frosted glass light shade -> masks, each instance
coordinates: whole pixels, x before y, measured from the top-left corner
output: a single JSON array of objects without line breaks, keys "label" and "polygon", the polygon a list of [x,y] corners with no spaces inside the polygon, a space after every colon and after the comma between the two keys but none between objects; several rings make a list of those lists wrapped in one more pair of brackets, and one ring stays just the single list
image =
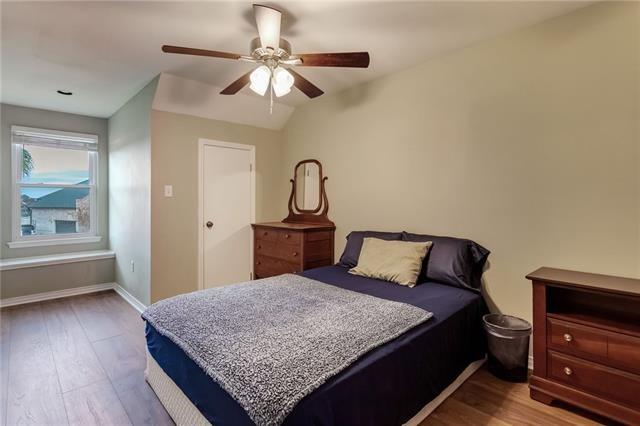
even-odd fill
[{"label": "frosted glass light shade", "polygon": [[294,77],[284,68],[279,67],[274,70],[272,83],[275,95],[279,97],[283,96],[289,93],[294,82]]},{"label": "frosted glass light shade", "polygon": [[261,96],[265,94],[270,82],[271,78],[271,71],[267,66],[263,65],[254,70],[250,75],[250,79],[251,83],[249,88]]}]

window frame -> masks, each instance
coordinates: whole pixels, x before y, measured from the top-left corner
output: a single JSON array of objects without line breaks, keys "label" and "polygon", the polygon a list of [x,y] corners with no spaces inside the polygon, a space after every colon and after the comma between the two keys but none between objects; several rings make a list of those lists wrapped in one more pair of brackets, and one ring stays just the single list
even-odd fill
[{"label": "window frame", "polygon": [[[11,248],[88,243],[99,242],[103,237],[99,236],[97,194],[99,185],[98,170],[98,135],[25,127],[21,126],[11,126],[11,175],[12,195],[11,208],[12,216],[11,230],[12,240],[6,244]],[[22,235],[21,226],[21,188],[89,188],[90,228],[88,232],[41,235]],[[69,144],[86,143],[95,144],[96,150],[76,148],[72,148],[88,152],[89,160],[89,183],[81,185],[75,184],[33,183],[21,183],[23,173],[22,162],[22,146],[30,143],[17,142],[14,137],[16,133],[28,133],[46,136],[60,144]],[[69,149],[55,146],[51,143],[50,148]],[[33,145],[47,146],[46,142]]]}]

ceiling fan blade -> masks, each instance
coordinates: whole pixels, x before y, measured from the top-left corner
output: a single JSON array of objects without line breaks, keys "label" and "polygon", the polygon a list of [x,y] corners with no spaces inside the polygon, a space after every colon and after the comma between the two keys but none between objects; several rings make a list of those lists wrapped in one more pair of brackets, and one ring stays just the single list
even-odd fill
[{"label": "ceiling fan blade", "polygon": [[314,98],[319,96],[323,94],[324,92],[312,83],[303,77],[292,69],[287,69],[294,77],[294,86],[300,90],[306,95],[310,98]]},{"label": "ceiling fan blade", "polygon": [[294,57],[290,57],[287,59],[283,59],[279,61],[280,64],[296,66],[294,65],[302,65],[302,61],[300,58]]},{"label": "ceiling fan blade", "polygon": [[230,59],[239,59],[243,57],[243,55],[232,53],[217,51],[185,47],[166,45],[162,45],[162,51],[166,53],[170,53],[191,55],[212,57]]},{"label": "ceiling fan blade", "polygon": [[346,67],[367,68],[370,63],[369,52],[346,52],[344,53],[325,53],[303,54],[296,54],[294,55],[302,60],[301,66],[312,66],[335,67]]},{"label": "ceiling fan blade", "polygon": [[223,90],[219,94],[226,95],[234,95],[239,91],[245,86],[250,83],[250,74],[254,71],[251,70],[233,82]]},{"label": "ceiling fan blade", "polygon": [[261,5],[255,4],[253,6],[254,15],[262,48],[270,48],[274,50],[277,50],[280,44],[281,12],[273,8]]}]

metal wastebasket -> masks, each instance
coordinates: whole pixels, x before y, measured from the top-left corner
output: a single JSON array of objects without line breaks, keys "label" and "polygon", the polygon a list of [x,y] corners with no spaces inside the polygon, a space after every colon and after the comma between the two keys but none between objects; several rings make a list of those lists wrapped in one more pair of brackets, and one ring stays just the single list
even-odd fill
[{"label": "metal wastebasket", "polygon": [[530,323],[520,318],[501,314],[488,314],[483,316],[483,323],[487,334],[488,354],[488,362],[489,370],[496,376],[504,380],[515,382],[522,382],[527,380],[528,367],[529,339],[532,328]]}]

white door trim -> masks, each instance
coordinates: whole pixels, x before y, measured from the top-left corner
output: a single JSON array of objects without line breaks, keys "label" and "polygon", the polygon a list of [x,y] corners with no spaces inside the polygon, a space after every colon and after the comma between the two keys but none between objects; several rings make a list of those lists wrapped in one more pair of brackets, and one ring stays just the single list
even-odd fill
[{"label": "white door trim", "polygon": [[[250,219],[253,224],[255,221],[256,200],[255,193],[256,185],[255,146],[251,145],[227,142],[200,138],[198,149],[198,220],[197,224],[198,236],[198,289],[204,289],[204,240],[203,235],[205,227],[204,222],[204,214],[203,210],[204,206],[204,184],[203,180],[204,172],[203,168],[204,154],[204,146],[210,146],[221,147],[249,151],[251,159],[250,176],[250,192],[251,196]],[[253,274],[253,238],[251,238],[249,250],[251,270],[247,272]]]}]

